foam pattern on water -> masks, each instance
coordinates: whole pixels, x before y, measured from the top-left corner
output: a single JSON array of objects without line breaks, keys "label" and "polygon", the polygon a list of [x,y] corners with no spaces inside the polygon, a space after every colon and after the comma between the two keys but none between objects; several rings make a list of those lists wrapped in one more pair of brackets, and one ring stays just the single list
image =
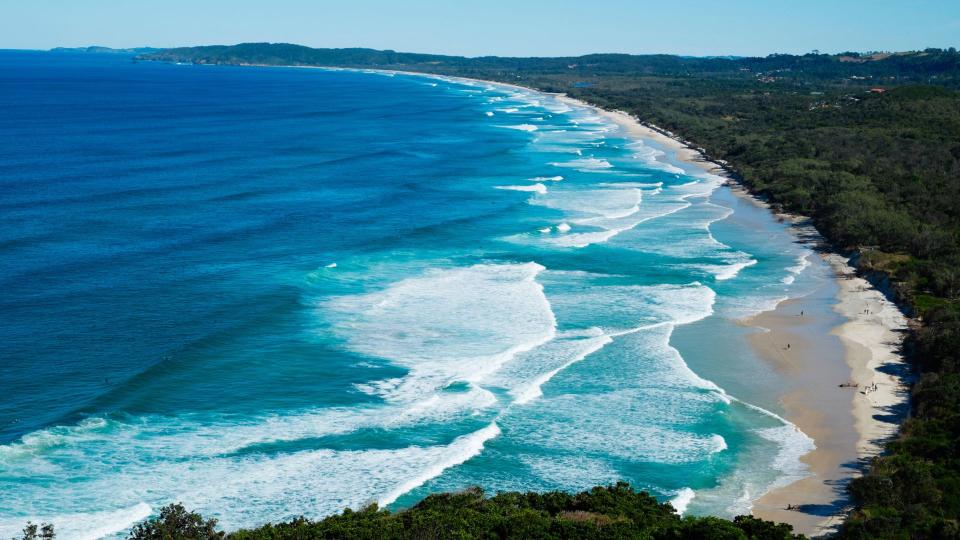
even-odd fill
[{"label": "foam pattern on water", "polygon": [[[259,77],[313,77],[311,85],[340,79],[377,88],[369,98],[398,100],[363,117],[374,102],[295,118],[291,124],[317,126],[315,118],[336,115],[336,124],[350,123],[365,143],[393,130],[410,140],[381,141],[379,149],[329,136],[320,138],[335,147],[300,147],[317,134],[282,137],[269,178],[299,162],[296,177],[322,185],[284,192],[241,163],[232,173],[204,169],[211,178],[229,177],[222,193],[203,194],[202,201],[253,201],[216,223],[283,207],[276,221],[213,237],[200,260],[177,258],[189,241],[142,256],[175,267],[204,269],[158,289],[159,299],[187,283],[209,279],[214,293],[184,295],[181,311],[203,298],[234,300],[205,312],[190,324],[221,324],[183,347],[190,354],[134,370],[121,386],[87,399],[88,406],[0,445],[0,535],[13,535],[27,519],[53,521],[63,538],[113,537],[166,504],[178,500],[232,528],[305,515],[315,518],[373,502],[400,507],[438,489],[576,489],[626,479],[689,512],[739,513],[765,490],[807,474],[799,459],[811,441],[778,416],[698,375],[671,340],[675,328],[712,318],[741,318],[806,289],[812,257],[764,214],[762,231],[738,222],[750,212],[719,196],[722,178],[689,170],[651,142],[628,140],[620,128],[589,109],[518,88],[440,77],[415,77],[397,74],[250,70]],[[239,86],[243,111],[260,95]],[[302,218],[309,205],[323,206],[316,220]],[[284,114],[309,106],[293,97]],[[292,241],[291,226],[311,225]],[[721,357],[713,362],[743,363],[748,359]],[[341,92],[319,101],[339,104]],[[172,209],[190,197],[177,194]]]}]

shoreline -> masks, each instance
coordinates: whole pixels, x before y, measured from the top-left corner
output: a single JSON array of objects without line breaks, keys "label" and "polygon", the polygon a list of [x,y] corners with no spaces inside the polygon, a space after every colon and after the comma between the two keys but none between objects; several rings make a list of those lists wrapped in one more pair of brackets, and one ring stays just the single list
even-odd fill
[{"label": "shoreline", "polygon": [[[787,419],[815,440],[816,448],[800,458],[810,468],[810,476],[770,490],[754,500],[752,513],[759,518],[790,523],[799,533],[815,536],[828,533],[841,523],[850,505],[844,487],[849,480],[860,474],[866,459],[881,452],[883,440],[896,433],[903,415],[895,412],[907,403],[907,391],[900,373],[907,364],[898,349],[908,322],[893,302],[855,273],[845,257],[835,252],[819,253],[823,262],[831,267],[837,290],[828,308],[846,321],[812,339],[806,326],[812,317],[797,317],[795,312],[803,305],[804,298],[785,299],[773,309],[737,322],[759,330],[747,340],[756,354],[797,384],[779,397]],[[610,111],[564,94],[550,93],[516,84],[440,74],[377,69],[312,66],[260,66],[352,71],[410,75],[500,86],[552,96],[562,102],[589,109],[621,127],[628,136],[652,142],[681,162],[727,179],[724,185],[739,197],[770,210],[776,217],[790,221],[799,242],[823,246],[823,240],[803,217],[779,213],[760,197],[750,193],[724,161],[710,159],[704,150],[664,129],[644,123],[624,111]],[[818,342],[833,337],[844,359],[818,354]],[[782,343],[791,343],[789,359],[782,353]],[[842,407],[844,414],[838,414],[835,407]]]},{"label": "shoreline", "polygon": [[[609,110],[563,94],[550,93],[515,84],[427,73],[378,70],[384,72],[415,75],[502,86],[549,95],[566,104],[590,109],[620,127],[628,136],[655,143],[678,161],[725,179],[724,185],[739,197],[771,212],[777,218],[790,222],[797,241],[815,247],[814,252],[831,268],[837,289],[829,308],[846,321],[820,335],[817,341],[804,336],[806,323],[811,317],[797,317],[795,313],[805,298],[787,298],[770,310],[737,322],[759,330],[748,343],[761,359],[778,368],[798,386],[780,396],[786,419],[814,440],[815,448],[800,458],[808,467],[810,475],[783,486],[775,487],[753,500],[751,513],[758,518],[791,524],[798,533],[814,537],[829,534],[838,528],[851,507],[845,485],[862,472],[865,461],[881,452],[883,441],[896,434],[903,416],[890,412],[907,404],[908,396],[902,377],[878,371],[881,367],[907,366],[899,348],[907,322],[897,306],[865,279],[858,277],[845,256],[825,249],[826,242],[805,217],[776,211],[768,202],[749,192],[723,160],[711,160],[704,150],[659,127],[644,123],[623,110]],[[817,343],[836,336],[843,359],[823,355]],[[791,343],[791,361],[785,359],[777,344]],[[813,374],[802,381],[802,373]],[[844,414],[837,414],[835,407],[840,407]],[[853,383],[856,387],[838,385]]]},{"label": "shoreline", "polygon": [[[845,488],[849,480],[861,474],[865,461],[883,451],[883,442],[896,434],[908,403],[908,391],[903,375],[907,364],[899,350],[908,321],[896,305],[853,269],[843,255],[823,249],[826,243],[805,217],[777,212],[769,203],[754,195],[738,181],[724,163],[709,159],[704,151],[664,130],[644,124],[625,112],[607,110],[564,95],[557,99],[593,110],[620,126],[628,135],[652,141],[673,154],[677,160],[725,178],[724,185],[736,195],[773,213],[776,218],[790,222],[797,241],[808,244],[829,268],[837,288],[829,303],[832,311],[845,321],[823,333],[810,334],[810,316],[798,316],[798,311],[813,315],[804,305],[809,297],[789,298],[777,304],[776,308],[737,322],[759,330],[747,339],[755,353],[791,380],[795,385],[779,397],[785,418],[814,440],[816,448],[800,458],[809,468],[809,476],[780,487],[773,488],[753,501],[752,514],[760,518],[794,525],[795,531],[810,536],[821,536],[836,531],[851,508]],[[838,349],[844,361],[824,350],[831,337],[838,341],[828,348]],[[785,344],[789,344],[789,357],[784,354]]]}]

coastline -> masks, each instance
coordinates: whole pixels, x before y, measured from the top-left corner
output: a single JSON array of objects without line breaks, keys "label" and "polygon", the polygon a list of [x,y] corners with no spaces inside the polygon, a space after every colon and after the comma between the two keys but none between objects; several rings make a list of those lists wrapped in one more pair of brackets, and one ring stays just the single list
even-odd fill
[{"label": "coastline", "polygon": [[[792,524],[797,532],[818,537],[836,531],[850,507],[845,488],[848,481],[861,473],[864,461],[882,452],[882,443],[896,433],[909,397],[901,375],[906,363],[899,350],[908,321],[893,302],[864,279],[857,276],[846,257],[834,252],[820,252],[819,257],[831,268],[835,290],[827,303],[845,321],[832,328],[817,328],[809,306],[816,303],[809,297],[784,299],[774,309],[737,322],[759,330],[747,339],[756,354],[790,379],[793,385],[779,397],[786,418],[815,441],[816,448],[800,458],[808,467],[810,475],[787,485],[774,488],[753,501],[752,513],[759,518]],[[798,241],[822,248],[825,242],[804,217],[779,213],[731,177],[725,163],[708,159],[702,150],[663,131],[646,125],[623,111],[608,111],[568,96],[559,96],[561,101],[592,109],[622,127],[627,134],[656,143],[680,161],[728,179],[725,184],[734,194],[774,213],[776,217],[790,222]]]},{"label": "coastline", "polygon": [[[908,393],[899,374],[907,364],[899,351],[907,321],[895,304],[866,280],[857,276],[844,255],[823,250],[826,243],[805,217],[777,212],[772,206],[747,190],[723,161],[710,159],[702,148],[620,110],[612,111],[563,94],[554,94],[515,84],[427,73],[374,70],[504,86],[551,95],[561,102],[590,109],[619,126],[628,136],[653,142],[679,161],[728,180],[723,185],[740,198],[772,212],[776,217],[790,222],[797,241],[814,247],[822,260],[832,269],[836,290],[831,299],[832,311],[844,319],[843,323],[810,336],[809,322],[814,316],[797,317],[797,310],[803,310],[804,298],[788,298],[769,310],[737,323],[759,330],[747,340],[755,353],[793,381],[793,387],[779,397],[786,419],[814,440],[816,448],[801,457],[811,474],[784,486],[775,487],[754,500],[751,513],[759,518],[791,524],[796,532],[812,537],[828,535],[839,527],[850,508],[845,484],[861,473],[864,462],[882,451],[882,443],[897,432],[903,414],[893,412],[907,403]],[[817,346],[831,336],[840,342],[828,352]],[[790,357],[783,355],[786,342],[790,344]]]},{"label": "coastline", "polygon": [[[803,334],[805,321],[796,314],[805,304],[805,298],[785,300],[774,310],[757,315],[744,323],[768,330],[752,336],[751,345],[760,355],[794,378],[799,385],[781,398],[786,417],[814,439],[817,448],[801,459],[810,467],[811,476],[767,493],[755,501],[753,513],[759,517],[793,524],[797,530],[811,536],[829,534],[837,529],[849,509],[849,498],[844,490],[849,480],[861,474],[863,462],[882,452],[882,443],[896,433],[908,399],[907,390],[899,374],[905,366],[899,347],[907,321],[896,306],[864,279],[857,277],[843,256],[832,252],[819,255],[833,272],[836,289],[832,310],[845,321],[818,338],[836,337],[842,346],[844,365],[831,358],[808,354]],[[790,358],[782,356],[783,343],[792,343]]]},{"label": "coastline", "polygon": [[[808,465],[811,475],[763,494],[753,502],[753,514],[760,518],[790,523],[797,532],[813,536],[826,534],[842,522],[848,503],[844,488],[847,481],[860,473],[863,460],[881,452],[883,440],[897,432],[900,417],[893,411],[906,403],[907,395],[899,375],[889,373],[905,363],[898,349],[907,321],[896,306],[864,279],[858,278],[843,255],[826,252],[820,256],[834,271],[836,288],[831,309],[846,321],[826,332],[810,335],[809,321],[815,317],[797,317],[795,312],[803,307],[804,298],[792,298],[779,303],[774,309],[739,322],[759,330],[748,340],[755,353],[796,383],[779,398],[787,419],[815,440],[816,448],[800,459]],[[778,213],[736,181],[724,162],[708,158],[703,150],[658,127],[647,125],[623,111],[611,111],[565,95],[549,94],[564,102],[592,110],[621,127],[629,136],[651,141],[682,162],[728,179],[725,185],[737,195],[792,222],[799,241],[818,245],[821,241],[804,218]],[[510,83],[428,73],[391,70],[336,68],[316,66],[266,66],[404,74],[494,85],[547,94],[539,90]],[[837,338],[844,362],[835,355],[824,356],[817,346],[819,339],[830,336]],[[789,358],[783,354],[782,344],[791,343]]]}]

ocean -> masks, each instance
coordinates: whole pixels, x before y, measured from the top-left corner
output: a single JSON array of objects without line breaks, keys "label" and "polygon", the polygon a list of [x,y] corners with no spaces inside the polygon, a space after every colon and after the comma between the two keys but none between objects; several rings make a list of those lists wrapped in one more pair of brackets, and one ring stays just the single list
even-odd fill
[{"label": "ocean", "polygon": [[181,502],[232,529],[304,515],[315,518],[373,503],[399,510],[432,493],[479,486],[486,490],[578,490],[623,479],[688,513],[730,516],[749,511],[752,499],[806,474],[798,457],[812,448],[812,440],[782,418],[778,398],[787,380],[750,351],[741,319],[823,287],[830,270],[767,210],[733,194],[719,177],[678,161],[654,142],[634,139],[593,110],[520,88],[445,78],[372,72],[137,63],[125,55],[2,51],[0,63],[0,535],[12,536],[28,519],[54,522],[62,538],[113,537],[172,502]]}]

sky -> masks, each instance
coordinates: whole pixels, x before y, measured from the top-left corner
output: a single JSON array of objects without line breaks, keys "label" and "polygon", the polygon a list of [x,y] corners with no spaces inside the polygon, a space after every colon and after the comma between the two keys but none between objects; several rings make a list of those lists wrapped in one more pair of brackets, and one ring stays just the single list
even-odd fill
[{"label": "sky", "polygon": [[358,47],[473,56],[566,56],[599,52],[664,53],[687,55],[766,55],[772,53],[915,50],[930,47],[960,47],[960,0],[710,0],[578,0],[161,0],[0,0],[0,48],[41,49],[63,46],[163,47],[250,42],[290,42],[316,47]]}]

